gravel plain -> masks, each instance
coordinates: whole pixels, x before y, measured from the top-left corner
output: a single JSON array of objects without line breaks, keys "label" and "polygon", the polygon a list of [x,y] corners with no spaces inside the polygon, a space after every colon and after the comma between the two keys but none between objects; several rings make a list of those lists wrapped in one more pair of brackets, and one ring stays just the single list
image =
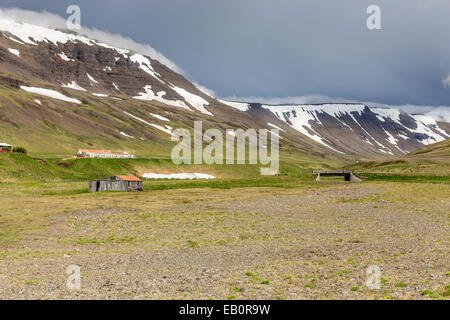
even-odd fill
[{"label": "gravel plain", "polygon": [[[450,278],[449,241],[449,186],[443,185],[388,183],[372,183],[352,184],[336,183],[322,188],[246,188],[225,190],[203,189],[159,191],[128,194],[107,194],[94,198],[88,194],[67,197],[53,196],[49,205],[46,201],[42,226],[25,233],[16,241],[2,245],[0,253],[0,299],[448,299]],[[71,265],[80,266],[80,290],[68,290],[66,269]],[[377,266],[381,273],[379,290],[366,287],[368,266]],[[42,200],[30,195],[28,201],[30,207],[43,205]],[[425,192],[434,193],[431,197],[417,196]]]}]

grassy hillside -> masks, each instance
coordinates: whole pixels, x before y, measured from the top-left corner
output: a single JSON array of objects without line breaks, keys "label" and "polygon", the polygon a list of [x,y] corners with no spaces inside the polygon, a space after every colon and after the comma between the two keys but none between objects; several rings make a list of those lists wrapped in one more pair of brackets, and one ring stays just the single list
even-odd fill
[{"label": "grassy hillside", "polygon": [[[110,149],[114,151],[128,151],[140,157],[162,158],[170,156],[171,149],[175,143],[170,140],[170,134],[159,129],[168,126],[173,129],[184,128],[192,132],[194,121],[202,120],[203,129],[216,128],[223,132],[227,129],[265,128],[268,124],[246,113],[230,108],[225,111],[217,109],[214,117],[198,112],[188,111],[182,108],[172,107],[156,101],[145,101],[134,99],[126,95],[115,94],[108,97],[96,97],[89,93],[65,88],[45,82],[0,72],[0,141],[26,148],[31,156],[62,158],[69,157],[77,152],[78,148],[93,149]],[[331,151],[327,148],[296,132],[285,133],[281,144],[296,153],[308,154],[311,160],[326,158],[338,161],[347,161],[351,158]],[[52,89],[82,101],[80,105],[26,92],[8,82],[24,83],[28,86]],[[161,120],[153,115],[166,118],[168,121]]]},{"label": "grassy hillside", "polygon": [[[76,105],[37,95],[31,95],[25,91],[0,85],[0,141],[26,148],[33,157],[68,157],[76,153],[79,148],[98,149],[110,149],[114,151],[128,151],[144,157],[148,156],[159,157],[167,156],[170,152],[172,143],[168,142],[168,135],[152,127],[148,128],[137,121],[130,121],[122,111],[122,105],[114,99],[105,103],[94,97],[79,97],[87,103]],[[148,105],[145,111],[157,113],[162,113],[158,106]],[[126,101],[126,106],[131,108],[142,109],[139,103],[132,101]],[[120,134],[121,130],[135,138],[129,138]],[[185,127],[177,121],[173,121],[177,127]],[[42,105],[38,105],[33,99],[40,99]],[[144,118],[144,113],[134,112]],[[179,118],[178,114],[174,114],[174,118]],[[46,86],[39,83],[35,86]]]},{"label": "grassy hillside", "polygon": [[[120,174],[129,174],[140,176],[147,172],[160,173],[198,172],[210,174],[222,179],[249,179],[260,178],[260,165],[184,165],[178,166],[172,163],[171,159],[163,156],[159,157],[130,159],[101,159],[47,158],[33,157],[21,154],[0,153],[0,182],[20,182],[83,181]],[[449,140],[431,145],[399,159],[384,161],[375,161],[361,162],[345,167],[364,177],[377,180],[393,179],[399,181],[424,178],[430,181],[440,177],[450,177],[450,165]],[[313,169],[323,169],[342,168],[345,163],[324,159],[316,158],[282,146],[280,154],[280,176],[300,177],[309,181]]]},{"label": "grassy hillside", "polygon": [[420,149],[416,150],[408,155],[407,154],[407,158],[412,159],[430,159],[438,161],[450,161],[450,139],[446,140],[438,143],[432,144]]},{"label": "grassy hillside", "polygon": [[417,150],[403,157],[396,159],[385,161],[372,161],[360,162],[345,168],[362,173],[368,172],[373,173],[398,174],[407,175],[450,176],[450,140],[446,140],[441,142],[429,145],[423,148]]},{"label": "grassy hillside", "polygon": [[[166,173],[189,172],[198,172],[211,174],[219,178],[238,179],[260,177],[260,165],[186,165],[176,166],[169,158],[109,159],[69,159],[47,158],[36,158],[21,154],[0,153],[0,182],[13,181],[75,181],[86,180],[121,174],[132,174],[140,177],[145,172]],[[301,176],[310,176],[312,168],[335,168],[343,164],[327,160],[313,161],[310,157],[291,153],[289,157],[285,156],[280,159],[280,175]]]}]

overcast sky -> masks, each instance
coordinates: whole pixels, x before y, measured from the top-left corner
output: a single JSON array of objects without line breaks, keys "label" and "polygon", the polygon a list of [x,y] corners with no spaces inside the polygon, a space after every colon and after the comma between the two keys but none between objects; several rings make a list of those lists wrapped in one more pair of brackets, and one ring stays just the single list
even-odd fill
[{"label": "overcast sky", "polygon": [[[289,102],[302,96],[329,97],[347,100],[373,101],[384,104],[399,105],[408,104],[438,106],[450,106],[450,0],[444,0],[281,0],[79,0],[0,0],[0,7],[14,7],[38,11],[44,10],[65,17],[67,5],[76,4],[81,7],[82,25],[130,37],[138,42],[150,45],[180,67],[186,77],[213,90],[218,97],[250,97],[272,101]],[[367,7],[372,4],[380,5],[382,30],[370,30],[366,27]]]}]

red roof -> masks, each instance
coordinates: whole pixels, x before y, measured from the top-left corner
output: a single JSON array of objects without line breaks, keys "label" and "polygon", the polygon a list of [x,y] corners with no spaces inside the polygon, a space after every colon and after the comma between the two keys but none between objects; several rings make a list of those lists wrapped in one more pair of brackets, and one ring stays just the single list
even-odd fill
[{"label": "red roof", "polygon": [[84,149],[80,149],[79,152],[84,153],[108,153],[108,154],[112,152],[109,150],[94,150]]},{"label": "red roof", "polygon": [[134,176],[130,176],[118,175],[119,178],[125,181],[136,181],[141,182],[142,180]]}]

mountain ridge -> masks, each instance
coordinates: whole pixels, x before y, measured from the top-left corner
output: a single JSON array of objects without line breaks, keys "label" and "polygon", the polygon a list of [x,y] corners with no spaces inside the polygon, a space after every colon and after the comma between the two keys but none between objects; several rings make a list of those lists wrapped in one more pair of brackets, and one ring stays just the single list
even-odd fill
[{"label": "mountain ridge", "polygon": [[[375,153],[383,153],[391,156],[405,154],[430,143],[439,142],[449,138],[448,126],[443,123],[439,123],[429,116],[420,114],[410,114],[394,108],[370,107],[366,104],[356,103],[327,103],[305,104],[282,104],[278,105],[270,104],[234,102],[229,102],[230,106],[246,112],[254,112],[260,108],[269,110],[279,120],[312,139],[327,146],[331,149],[349,154],[367,153],[367,150],[357,149],[352,151],[350,147],[342,144],[333,136],[336,132],[331,133],[326,130],[340,126],[341,133],[352,137],[353,145],[364,143],[379,146],[376,148],[366,147],[371,149]],[[297,112],[303,116],[297,118]],[[402,147],[398,145],[400,139]],[[226,99],[220,101],[227,103]],[[372,136],[378,136],[377,140]],[[364,122],[367,118],[371,120]],[[354,132],[345,132],[350,130]]]},{"label": "mountain ridge", "polygon": [[[192,129],[194,119],[204,121],[205,128],[214,127],[221,129],[267,129],[280,128],[282,148],[317,157],[344,161],[394,156],[407,153],[422,146],[424,139],[447,139],[449,134],[434,123],[424,123],[425,119],[416,119],[410,115],[394,114],[400,118],[395,121],[372,111],[368,106],[355,103],[292,105],[287,104],[278,106],[256,103],[229,102],[209,95],[194,84],[159,61],[127,49],[118,48],[74,33],[3,20],[0,24],[0,111],[2,138],[16,144],[23,144],[34,153],[67,156],[69,151],[82,147],[128,148],[143,155],[160,156],[169,154],[171,132],[176,127]],[[318,108],[327,105],[341,106],[341,110],[333,115]],[[337,137],[346,136],[345,142]],[[400,137],[402,131],[408,138]],[[364,110],[349,110],[357,107]],[[298,111],[303,117],[296,117]],[[37,137],[45,141],[39,143]],[[40,144],[40,150],[35,146]]]}]

